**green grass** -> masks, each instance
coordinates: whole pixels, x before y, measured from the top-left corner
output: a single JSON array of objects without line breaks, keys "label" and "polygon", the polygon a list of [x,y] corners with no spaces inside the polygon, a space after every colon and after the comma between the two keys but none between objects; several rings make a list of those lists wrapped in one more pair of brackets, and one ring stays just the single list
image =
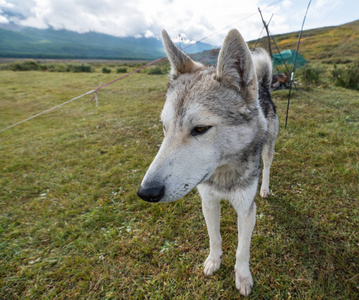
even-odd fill
[{"label": "green grass", "polygon": [[[0,298],[9,299],[229,299],[239,298],[234,281],[234,267],[237,238],[235,211],[224,201],[222,210],[223,262],[220,270],[208,279],[203,274],[202,265],[208,254],[208,240],[199,197],[195,191],[179,201],[168,204],[149,204],[136,197],[137,189],[161,142],[162,129],[158,121],[165,97],[168,76],[149,76],[144,73],[131,76],[99,91],[99,107],[90,102],[90,95],[0,134]],[[358,223],[358,150],[359,92],[330,86],[307,88],[294,93],[291,104],[287,131],[284,127],[287,91],[273,92],[281,124],[272,171],[272,196],[265,200],[257,197],[258,217],[252,240],[250,266],[256,283],[249,299],[354,299],[358,297],[359,278]],[[1,71],[0,76],[0,129],[83,93],[115,78],[113,74],[90,73],[86,74]]]}]

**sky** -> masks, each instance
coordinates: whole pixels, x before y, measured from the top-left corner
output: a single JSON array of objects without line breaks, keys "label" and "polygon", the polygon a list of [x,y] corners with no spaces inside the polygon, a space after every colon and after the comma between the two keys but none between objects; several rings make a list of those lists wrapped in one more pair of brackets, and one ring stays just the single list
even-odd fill
[{"label": "sky", "polygon": [[[183,41],[201,41],[217,46],[221,45],[226,34],[231,28],[237,28],[242,34],[245,40],[253,40],[265,34],[258,9],[259,6],[267,23],[271,18],[269,28],[272,35],[300,30],[309,0],[182,0],[22,0],[0,0],[0,23],[11,23],[43,29],[51,27],[55,29],[65,29],[82,33],[90,31],[94,31],[121,37],[127,36],[160,38],[161,29],[166,29],[173,39],[177,41],[180,34]],[[359,19],[359,0],[312,0],[305,23],[304,30],[308,29],[343,24]]]}]

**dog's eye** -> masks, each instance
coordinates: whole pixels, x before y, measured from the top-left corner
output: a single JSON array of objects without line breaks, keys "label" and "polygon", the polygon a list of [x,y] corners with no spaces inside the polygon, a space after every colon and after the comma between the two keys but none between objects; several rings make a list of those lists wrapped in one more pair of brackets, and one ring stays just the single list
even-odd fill
[{"label": "dog's eye", "polygon": [[192,131],[192,133],[191,131],[192,136],[200,135],[203,134],[209,130],[212,126],[198,126],[200,127],[195,127]]}]

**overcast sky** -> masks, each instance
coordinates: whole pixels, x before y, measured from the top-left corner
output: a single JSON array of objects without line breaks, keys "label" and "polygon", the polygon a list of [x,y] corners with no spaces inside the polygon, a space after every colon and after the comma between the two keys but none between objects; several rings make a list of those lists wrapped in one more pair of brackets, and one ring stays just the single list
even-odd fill
[{"label": "overcast sky", "polygon": [[[303,19],[309,0],[166,0],[8,0],[0,0],[0,23],[14,22],[21,25],[39,28],[46,28],[50,26],[56,29],[64,29],[81,32],[95,31],[117,36],[155,37],[159,38],[161,29],[165,28],[173,38],[177,38],[179,34],[191,40],[199,40],[207,37],[203,42],[219,45],[221,44],[227,31],[232,28],[237,28],[247,40],[257,39],[263,27],[257,8],[261,8],[264,18],[268,21],[274,13],[269,28],[272,34],[298,31],[301,27]],[[345,23],[359,19],[359,0],[312,0],[307,17],[304,29],[308,29]]]}]

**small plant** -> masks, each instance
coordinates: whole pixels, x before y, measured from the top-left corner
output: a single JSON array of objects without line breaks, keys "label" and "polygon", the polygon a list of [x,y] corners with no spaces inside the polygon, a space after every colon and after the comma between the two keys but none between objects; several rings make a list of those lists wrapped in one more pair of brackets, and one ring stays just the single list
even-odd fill
[{"label": "small plant", "polygon": [[287,65],[287,67],[284,65],[279,65],[274,67],[273,73],[276,74],[280,73],[284,73],[288,72],[291,73],[293,69],[293,64],[289,64],[291,65]]},{"label": "small plant", "polygon": [[320,75],[321,71],[317,68],[309,66],[307,66],[298,70],[299,76],[304,84],[318,84],[320,80]]},{"label": "small plant", "polygon": [[102,73],[106,74],[107,73],[111,73],[111,69],[109,69],[105,67],[102,68]]},{"label": "small plant", "polygon": [[76,72],[74,73],[81,72],[87,72],[89,73],[93,71],[92,67],[90,65],[80,64],[69,64],[68,67],[69,72]]},{"label": "small plant", "polygon": [[47,71],[48,69],[48,65],[40,64],[39,66],[39,70],[43,71]]},{"label": "small plant", "polygon": [[116,73],[127,73],[127,68],[125,67],[121,67],[116,69]]},{"label": "small plant", "polygon": [[69,70],[68,66],[67,66],[63,64],[48,64],[50,65],[46,65],[46,70],[50,72],[69,72]]},{"label": "small plant", "polygon": [[150,69],[148,73],[150,75],[163,75],[164,73],[160,67],[154,67]]},{"label": "small plant", "polygon": [[28,71],[37,70],[39,69],[39,65],[34,61],[32,60],[28,60],[26,61],[13,63],[11,69],[14,71]]},{"label": "small plant", "polygon": [[340,86],[346,88],[359,90],[359,63],[355,63],[346,67],[338,68],[337,65],[334,65],[334,69],[332,72],[332,76],[334,83],[336,86]]}]

